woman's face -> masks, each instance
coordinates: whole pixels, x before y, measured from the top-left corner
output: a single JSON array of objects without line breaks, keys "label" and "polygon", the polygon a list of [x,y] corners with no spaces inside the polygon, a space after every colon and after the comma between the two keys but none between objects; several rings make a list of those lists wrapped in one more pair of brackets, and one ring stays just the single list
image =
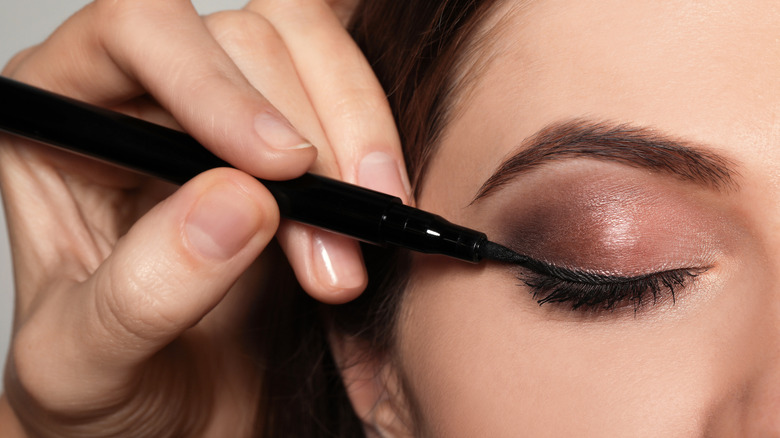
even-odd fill
[{"label": "woman's face", "polygon": [[[435,256],[417,255],[399,321],[398,367],[426,431],[441,437],[590,436],[766,436],[780,434],[780,143],[780,7],[773,1],[604,0],[548,1],[496,12],[504,18],[493,28],[470,90],[461,90],[455,116],[428,168],[418,205],[460,224],[485,231],[490,239],[546,263],[595,274],[590,284],[563,283],[515,266],[491,262],[474,266]],[[507,159],[530,149],[503,173],[506,181],[474,200],[481,187]],[[555,294],[564,302],[539,305],[537,301]],[[534,135],[545,128],[547,144]],[[549,285],[543,290],[532,289],[542,281]]]}]

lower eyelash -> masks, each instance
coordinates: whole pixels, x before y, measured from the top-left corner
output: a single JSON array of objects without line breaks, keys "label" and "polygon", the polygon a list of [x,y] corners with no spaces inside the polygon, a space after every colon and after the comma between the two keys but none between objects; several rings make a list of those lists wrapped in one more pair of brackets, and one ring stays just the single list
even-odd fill
[{"label": "lower eyelash", "polygon": [[676,291],[687,286],[707,268],[684,268],[631,277],[610,276],[577,271],[551,266],[547,266],[546,272],[529,271],[517,277],[531,288],[532,295],[540,306],[547,303],[571,304],[571,310],[612,310],[616,308],[630,305],[636,311],[651,298],[654,305],[662,295],[669,293],[674,303]]}]

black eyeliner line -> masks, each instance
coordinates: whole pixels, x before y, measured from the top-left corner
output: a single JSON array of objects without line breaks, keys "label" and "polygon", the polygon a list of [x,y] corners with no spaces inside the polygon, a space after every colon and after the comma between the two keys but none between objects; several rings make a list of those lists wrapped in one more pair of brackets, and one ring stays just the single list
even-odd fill
[{"label": "black eyeliner line", "polygon": [[537,274],[552,276],[561,280],[590,285],[604,285],[627,284],[645,280],[656,277],[664,273],[677,272],[685,272],[691,275],[698,275],[711,267],[697,268],[681,268],[628,277],[607,275],[561,267],[527,256],[519,254],[512,250],[492,242],[487,242],[482,249],[483,256],[491,259],[524,267]]},{"label": "black eyeliner line", "polygon": [[558,266],[534,259],[529,258],[524,267],[538,274],[549,275],[555,277],[561,280],[590,285],[611,285],[635,283],[641,281],[654,278],[667,273],[684,272],[690,275],[696,276],[711,268],[710,267],[698,268],[681,268],[673,269],[634,276],[615,276],[571,269]]}]

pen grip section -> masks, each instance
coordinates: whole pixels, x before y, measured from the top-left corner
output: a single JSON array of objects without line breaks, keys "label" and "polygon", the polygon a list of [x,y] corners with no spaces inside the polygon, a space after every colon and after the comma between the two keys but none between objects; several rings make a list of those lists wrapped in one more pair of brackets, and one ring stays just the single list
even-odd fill
[{"label": "pen grip section", "polygon": [[306,174],[295,179],[286,181],[273,181],[261,180],[277,201],[282,216],[300,222],[350,236],[369,243],[383,245],[381,232],[382,220],[390,206],[402,203],[399,198],[313,174]]},{"label": "pen grip section", "polygon": [[419,252],[434,254],[443,254],[477,264],[481,259],[481,246],[488,240],[485,234],[468,228],[453,224],[440,216],[400,204],[393,204],[388,209],[383,224],[382,235],[387,243],[409,248]]}]

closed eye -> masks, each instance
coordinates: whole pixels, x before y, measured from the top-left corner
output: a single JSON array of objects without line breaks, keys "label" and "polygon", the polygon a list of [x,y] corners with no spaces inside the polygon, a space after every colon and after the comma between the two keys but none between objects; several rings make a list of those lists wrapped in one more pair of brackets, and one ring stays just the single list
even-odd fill
[{"label": "closed eye", "polygon": [[531,291],[533,297],[540,306],[550,303],[571,305],[571,310],[588,311],[612,310],[630,305],[635,311],[645,304],[650,303],[654,304],[666,295],[675,303],[677,291],[689,286],[699,275],[707,271],[709,267],[680,268],[633,276],[615,276],[561,267],[531,259],[518,277]]}]

